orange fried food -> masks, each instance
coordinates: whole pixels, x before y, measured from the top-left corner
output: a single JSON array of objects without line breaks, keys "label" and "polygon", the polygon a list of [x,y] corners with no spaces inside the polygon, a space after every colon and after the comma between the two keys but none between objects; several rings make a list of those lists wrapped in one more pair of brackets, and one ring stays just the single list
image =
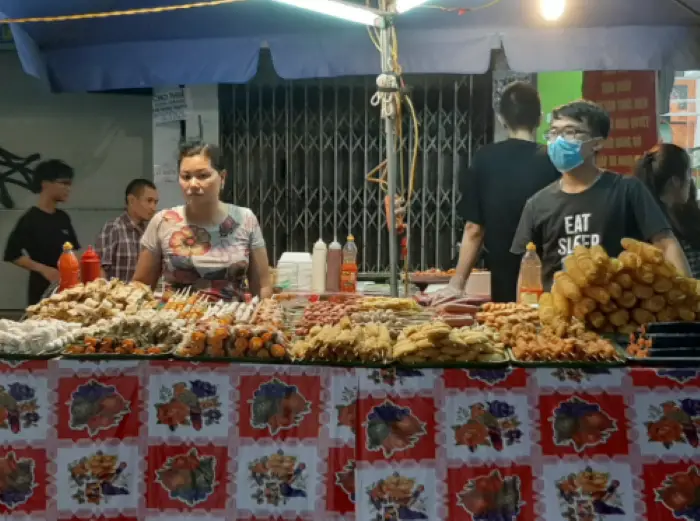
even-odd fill
[{"label": "orange fried food", "polygon": [[579,287],[585,287],[589,282],[588,278],[581,269],[575,256],[571,255],[564,259],[564,265],[566,272],[573,280]]},{"label": "orange fried food", "polygon": [[601,304],[607,304],[610,300],[611,296],[605,289],[597,286],[588,286],[582,290],[583,294]]},{"label": "orange fried food", "polygon": [[634,253],[640,257],[645,262],[652,264],[662,264],[665,259],[662,251],[658,248],[650,244],[630,238],[623,238],[621,241],[621,245],[626,251]]},{"label": "orange fried food", "polygon": [[559,292],[568,299],[575,302],[581,299],[582,297],[581,291],[570,275],[564,272],[557,272],[554,276],[554,283],[558,292]]}]

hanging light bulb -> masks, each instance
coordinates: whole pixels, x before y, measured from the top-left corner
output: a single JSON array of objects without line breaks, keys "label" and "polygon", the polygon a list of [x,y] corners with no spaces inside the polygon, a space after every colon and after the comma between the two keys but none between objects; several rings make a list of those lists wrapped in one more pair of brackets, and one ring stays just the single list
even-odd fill
[{"label": "hanging light bulb", "polygon": [[340,0],[274,0],[277,2],[305,9],[341,19],[372,26],[376,24],[378,19],[381,17],[381,13],[373,9],[356,4],[354,4]]},{"label": "hanging light bulb", "polygon": [[566,4],[566,0],[540,0],[540,11],[543,18],[548,21],[555,21],[559,19],[563,14],[565,9]]}]

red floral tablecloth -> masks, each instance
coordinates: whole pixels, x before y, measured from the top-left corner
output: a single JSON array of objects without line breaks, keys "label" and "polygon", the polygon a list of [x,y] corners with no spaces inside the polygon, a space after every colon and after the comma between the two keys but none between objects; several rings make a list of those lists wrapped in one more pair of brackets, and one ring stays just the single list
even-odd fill
[{"label": "red floral tablecloth", "polygon": [[0,515],[3,520],[110,519],[128,521],[341,520],[373,521],[426,520],[476,521],[545,520],[700,520],[700,369],[617,369],[590,371],[571,369],[438,370],[346,369],[117,361],[98,363],[64,361],[0,362]]}]

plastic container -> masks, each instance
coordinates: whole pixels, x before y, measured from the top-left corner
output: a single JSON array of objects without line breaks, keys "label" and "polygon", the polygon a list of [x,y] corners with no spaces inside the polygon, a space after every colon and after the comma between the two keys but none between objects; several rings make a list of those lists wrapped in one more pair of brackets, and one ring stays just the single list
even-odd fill
[{"label": "plastic container", "polygon": [[277,286],[284,291],[311,291],[312,283],[312,259],[311,254],[304,252],[284,252],[277,265]]},{"label": "plastic container", "polygon": [[101,260],[98,254],[94,250],[92,246],[89,246],[85,253],[81,256],[80,263],[80,269],[81,279],[84,284],[97,279],[101,277]]},{"label": "plastic container", "polygon": [[342,262],[342,247],[338,241],[334,240],[330,245],[328,249],[327,259],[326,282],[326,292],[340,292],[340,285]]},{"label": "plastic container", "polygon": [[324,293],[326,290],[326,269],[328,250],[326,245],[321,238],[314,245],[312,256],[312,291],[320,293]]},{"label": "plastic container", "polygon": [[473,296],[477,295],[486,297],[489,301],[491,297],[491,272],[486,270],[472,270],[472,271],[468,278],[464,292],[466,295]]},{"label": "plastic container", "polygon": [[73,246],[70,242],[66,242],[63,246],[63,252],[59,258],[57,267],[59,272],[59,291],[65,290],[80,284],[80,264],[73,250]]},{"label": "plastic container", "polygon": [[342,253],[341,282],[341,292],[348,293],[355,293],[357,290],[357,276],[358,272],[357,261],[357,256],[358,252],[353,235],[348,235],[346,243],[343,248]]},{"label": "plastic container", "polygon": [[518,303],[533,305],[537,304],[540,296],[543,292],[542,277],[542,266],[541,261],[536,251],[535,244],[531,242],[527,245],[525,254],[522,258],[517,287]]}]

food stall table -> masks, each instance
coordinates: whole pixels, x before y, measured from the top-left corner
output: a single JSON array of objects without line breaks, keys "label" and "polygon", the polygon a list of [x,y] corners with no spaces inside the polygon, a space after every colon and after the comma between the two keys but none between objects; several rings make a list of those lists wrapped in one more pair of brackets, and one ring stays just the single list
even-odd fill
[{"label": "food stall table", "polygon": [[61,359],[0,362],[0,514],[5,519],[206,520],[339,520],[608,519],[696,519],[700,508],[700,369],[596,368],[410,369],[196,363],[161,360],[85,361]]}]

